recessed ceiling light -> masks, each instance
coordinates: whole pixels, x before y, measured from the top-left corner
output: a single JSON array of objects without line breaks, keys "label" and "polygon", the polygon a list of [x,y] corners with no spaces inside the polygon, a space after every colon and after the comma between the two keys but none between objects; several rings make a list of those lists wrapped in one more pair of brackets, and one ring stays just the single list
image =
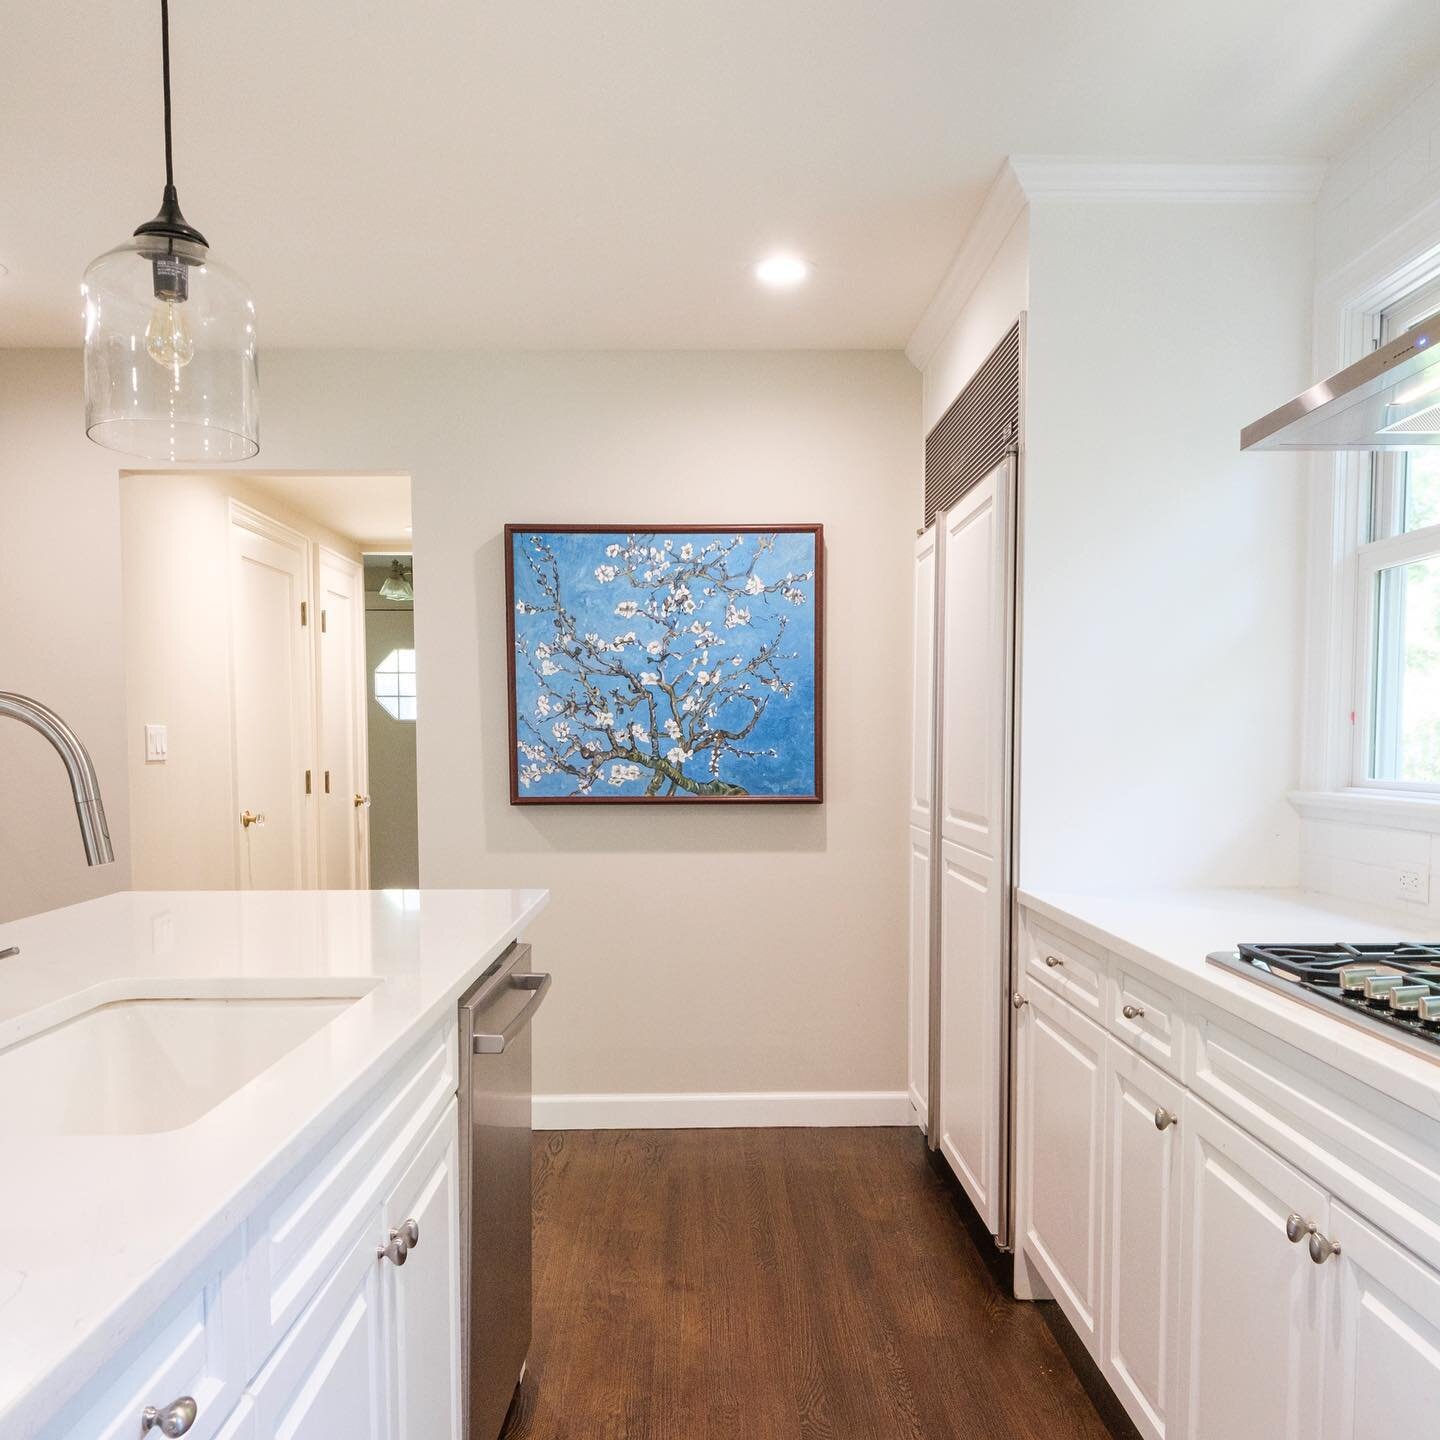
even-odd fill
[{"label": "recessed ceiling light", "polygon": [[791,288],[798,285],[808,278],[811,267],[805,260],[793,254],[777,253],[764,258],[754,266],[754,275],[760,283],[771,288]]}]

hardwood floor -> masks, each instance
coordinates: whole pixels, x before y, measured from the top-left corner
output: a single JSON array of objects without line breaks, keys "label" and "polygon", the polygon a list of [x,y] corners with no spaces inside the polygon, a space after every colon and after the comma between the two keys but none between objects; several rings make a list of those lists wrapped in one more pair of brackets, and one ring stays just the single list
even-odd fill
[{"label": "hardwood floor", "polygon": [[969,1236],[946,1187],[931,1169],[919,1134],[903,1129],[541,1132],[535,1136],[535,1333],[526,1378],[505,1430],[506,1440],[959,1440],[1097,1440],[1110,1435],[1037,1308],[1008,1300]]}]

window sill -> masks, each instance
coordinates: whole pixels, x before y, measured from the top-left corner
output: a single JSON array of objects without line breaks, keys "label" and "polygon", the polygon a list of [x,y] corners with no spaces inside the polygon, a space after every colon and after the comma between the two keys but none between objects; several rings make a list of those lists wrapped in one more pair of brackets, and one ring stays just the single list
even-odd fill
[{"label": "window sill", "polygon": [[1411,795],[1388,794],[1356,789],[1330,792],[1290,792],[1287,797],[1293,809],[1302,817],[1307,819],[1440,833],[1440,796],[1433,798]]}]

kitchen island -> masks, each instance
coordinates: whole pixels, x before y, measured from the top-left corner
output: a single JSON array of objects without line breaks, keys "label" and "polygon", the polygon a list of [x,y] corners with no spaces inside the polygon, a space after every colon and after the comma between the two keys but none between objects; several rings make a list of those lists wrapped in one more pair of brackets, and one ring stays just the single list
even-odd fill
[{"label": "kitchen island", "polygon": [[[541,890],[119,894],[0,926],[0,1216],[14,1242],[0,1261],[0,1435],[126,1437],[141,1433],[142,1414],[154,1405],[156,1432],[231,1439],[273,1433],[295,1405],[316,1403],[332,1375],[334,1397],[324,1403],[346,1406],[316,1423],[357,1436],[412,1429],[404,1424],[407,1364],[417,1352],[439,1350],[445,1428],[458,1430],[458,1217],[455,1212],[456,1000],[527,928],[549,897]],[[434,1217],[410,1270],[387,1264],[383,1252],[418,1205],[430,1205]],[[163,1432],[167,1407],[187,1395],[197,1407],[185,1431]],[[418,1307],[419,1286],[436,1287]]]}]

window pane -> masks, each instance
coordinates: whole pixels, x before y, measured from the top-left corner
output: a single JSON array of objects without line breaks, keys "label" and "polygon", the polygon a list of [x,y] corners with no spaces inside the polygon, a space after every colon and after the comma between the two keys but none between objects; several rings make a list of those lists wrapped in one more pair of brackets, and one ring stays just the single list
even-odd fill
[{"label": "window pane", "polygon": [[1377,576],[1372,762],[1371,777],[1384,780],[1440,783],[1440,556],[1386,569]]},{"label": "window pane", "polygon": [[1440,523],[1440,448],[1406,451],[1403,458],[1404,474],[1404,530],[1409,531]]}]

